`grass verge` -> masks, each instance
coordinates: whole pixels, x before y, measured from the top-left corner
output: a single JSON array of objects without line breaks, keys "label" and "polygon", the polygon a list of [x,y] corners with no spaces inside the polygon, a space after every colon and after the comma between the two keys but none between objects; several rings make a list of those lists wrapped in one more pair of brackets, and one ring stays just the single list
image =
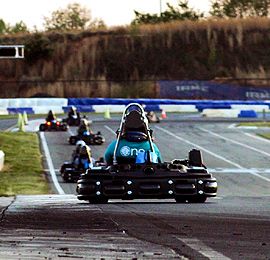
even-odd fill
[{"label": "grass verge", "polygon": [[263,127],[270,127],[270,122],[243,122],[241,123],[240,123],[236,126],[248,126]]},{"label": "grass verge", "polygon": [[4,132],[0,132],[0,148],[5,152],[5,164],[4,168],[0,173],[0,196],[10,196],[20,194],[48,194],[49,190],[49,187],[43,171],[38,137],[36,133]]},{"label": "grass verge", "polygon": [[270,133],[265,133],[261,134],[261,133],[256,135],[258,135],[258,136],[268,139],[270,139]]}]

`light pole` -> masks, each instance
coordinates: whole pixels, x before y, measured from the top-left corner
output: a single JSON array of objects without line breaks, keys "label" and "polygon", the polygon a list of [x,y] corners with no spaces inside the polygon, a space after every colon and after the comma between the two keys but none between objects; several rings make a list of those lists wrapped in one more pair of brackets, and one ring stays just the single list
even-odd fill
[{"label": "light pole", "polygon": [[160,15],[161,17],[162,9],[162,0],[158,0],[160,1]]}]

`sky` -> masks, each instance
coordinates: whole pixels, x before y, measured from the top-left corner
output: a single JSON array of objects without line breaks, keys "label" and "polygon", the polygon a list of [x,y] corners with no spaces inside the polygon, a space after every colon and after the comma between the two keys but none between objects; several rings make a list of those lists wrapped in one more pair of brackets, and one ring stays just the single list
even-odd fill
[{"label": "sky", "polygon": [[[101,18],[107,26],[125,25],[130,23],[134,18],[134,10],[144,13],[160,13],[160,2],[163,12],[166,8],[166,3],[169,3],[176,7],[179,0],[23,0],[10,0],[4,1],[2,0],[0,7],[0,19],[3,19],[7,23],[13,25],[17,22],[21,21],[25,22],[28,28],[33,29],[35,25],[37,28],[42,30],[44,21],[44,17],[51,17],[52,12],[65,7],[70,3],[76,2],[90,10],[92,18]],[[201,11],[207,12],[209,10],[210,0],[189,0],[189,6]]]}]

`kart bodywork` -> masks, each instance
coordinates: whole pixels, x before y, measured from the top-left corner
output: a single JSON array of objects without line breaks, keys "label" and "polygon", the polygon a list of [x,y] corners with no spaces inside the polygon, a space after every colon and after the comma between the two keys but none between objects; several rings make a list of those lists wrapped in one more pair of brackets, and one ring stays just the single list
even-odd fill
[{"label": "kart bodywork", "polygon": [[[179,202],[204,203],[208,197],[215,197],[217,192],[217,180],[210,174],[205,166],[201,164],[199,165],[189,159],[183,160],[178,159],[171,162],[158,163],[130,164],[122,164],[105,167],[95,167],[82,174],[77,184],[78,200],[87,200],[93,203],[104,203],[111,199],[122,199],[126,200],[139,199],[163,199],[172,198]],[[190,157],[200,156],[200,151],[193,149],[190,153]]]},{"label": "kart bodywork", "polygon": [[51,121],[47,121],[44,123],[40,124],[39,129],[39,131],[67,131],[68,129],[68,125],[65,123],[61,121],[55,120]]},{"label": "kart bodywork", "polygon": [[76,141],[82,140],[88,145],[100,145],[104,143],[105,142],[105,138],[102,136],[100,132],[96,132],[98,133],[88,133],[83,135],[71,136],[69,138],[69,144],[74,145],[78,142]]}]

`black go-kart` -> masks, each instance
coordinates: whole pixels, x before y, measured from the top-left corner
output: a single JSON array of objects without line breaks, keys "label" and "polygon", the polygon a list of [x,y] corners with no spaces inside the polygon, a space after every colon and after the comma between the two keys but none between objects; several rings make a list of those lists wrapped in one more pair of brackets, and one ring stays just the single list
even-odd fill
[{"label": "black go-kart", "polygon": [[[60,169],[60,173],[62,178],[65,182],[77,182],[81,175],[82,174],[86,172],[86,171],[85,167],[80,167],[76,166],[73,162],[64,162]],[[100,160],[95,161],[94,165],[96,166],[94,167],[100,166],[104,166],[105,164],[104,159],[102,158],[98,159]]]},{"label": "black go-kart", "polygon": [[44,123],[40,124],[39,129],[39,131],[67,131],[68,129],[68,125],[65,123],[61,121],[55,120],[51,120],[53,121],[47,121]]},{"label": "black go-kart", "polygon": [[78,142],[76,141],[82,140],[88,145],[101,145],[105,142],[105,138],[102,136],[100,132],[95,133],[91,133],[87,132],[82,135],[72,136],[69,137],[69,144],[74,145]]},{"label": "black go-kart", "polygon": [[81,122],[81,118],[78,116],[73,116],[65,118],[64,117],[63,122],[64,122],[68,124],[70,126],[79,126]]},{"label": "black go-kart", "polygon": [[64,162],[60,169],[60,173],[62,178],[65,182],[76,182],[78,180],[82,173],[85,173],[86,170],[83,168],[82,167],[78,168],[72,163],[68,162]]},{"label": "black go-kart", "polygon": [[152,111],[149,112],[147,112],[146,115],[147,118],[149,123],[160,123],[160,118],[156,115],[157,114]]},{"label": "black go-kart", "polygon": [[[86,171],[86,173],[82,174],[78,181],[76,190],[78,194],[77,197],[80,200],[85,200],[91,203],[107,203],[109,199],[121,199],[125,200],[142,199],[166,199],[170,198],[176,200],[176,202],[204,203],[208,197],[215,197],[217,193],[217,181],[208,171],[202,160],[201,151],[193,149],[189,153],[188,159],[175,159],[170,162],[153,162],[151,155],[154,150],[149,127],[148,129],[148,138],[152,151],[150,151],[144,156],[145,160],[140,162],[122,163],[117,162],[116,155],[117,145],[120,139],[120,133],[118,136],[114,152],[113,165],[100,167],[94,167]],[[124,112],[120,128],[120,132],[122,131],[125,118],[125,112]]]}]

